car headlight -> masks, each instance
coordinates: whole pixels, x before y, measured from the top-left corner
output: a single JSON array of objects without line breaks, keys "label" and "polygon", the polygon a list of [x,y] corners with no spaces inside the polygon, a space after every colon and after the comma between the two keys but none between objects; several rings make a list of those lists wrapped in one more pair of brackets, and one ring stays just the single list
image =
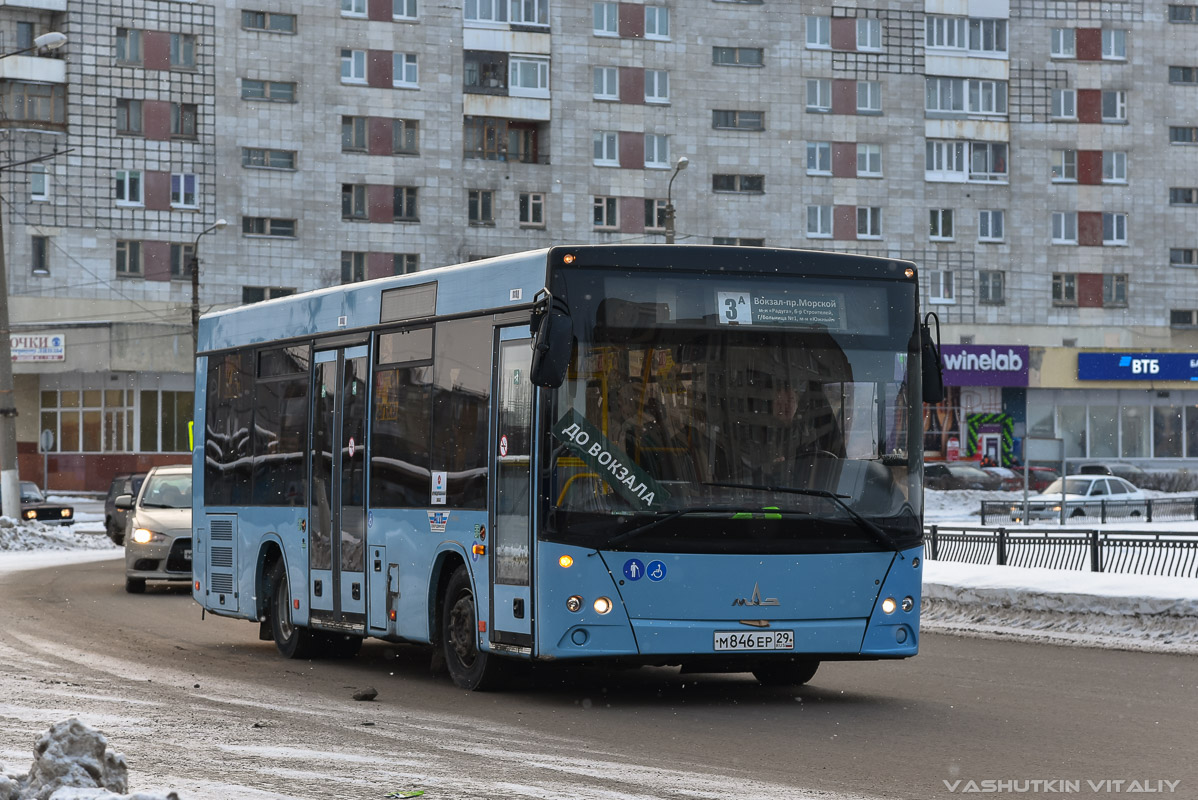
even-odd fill
[{"label": "car headlight", "polygon": [[163,534],[143,528],[138,528],[133,531],[131,539],[135,542],[141,544],[164,541],[166,537]]},{"label": "car headlight", "polygon": [[22,516],[27,520],[35,520],[37,515],[35,510],[29,509],[22,512]]}]

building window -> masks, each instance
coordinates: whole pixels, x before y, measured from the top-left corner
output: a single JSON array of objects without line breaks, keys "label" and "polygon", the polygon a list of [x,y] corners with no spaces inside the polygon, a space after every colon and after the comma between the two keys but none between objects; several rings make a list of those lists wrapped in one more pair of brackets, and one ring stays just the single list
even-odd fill
[{"label": "building window", "polygon": [[936,49],[954,49],[963,50],[967,48],[968,39],[967,34],[967,26],[968,20],[964,17],[954,17],[927,15],[925,22],[925,47]]},{"label": "building window", "polygon": [[876,114],[881,113],[881,86],[879,81],[858,81],[856,87],[856,109],[858,113],[867,114]]},{"label": "building window", "polygon": [[[56,433],[56,442],[50,452],[126,452],[134,450],[134,392],[121,389],[51,389],[41,391],[40,415],[42,422],[40,427]],[[178,432],[181,426],[183,445],[176,450],[186,452],[187,444],[187,421],[193,419],[191,404],[192,392],[163,392],[173,397],[183,396],[185,413],[177,417],[178,427],[172,428],[172,432]],[[148,404],[143,400],[141,412],[143,427],[158,423],[157,404]],[[147,442],[140,450],[152,451],[157,449],[157,439]],[[150,394],[157,397],[157,391],[141,393]]]},{"label": "building window", "polygon": [[881,207],[860,207],[856,208],[857,218],[857,239],[876,239],[882,237],[881,215],[882,211]]},{"label": "building window", "polygon": [[645,39],[665,40],[669,39],[669,11],[668,7],[647,5],[644,8],[645,19],[644,21]]},{"label": "building window", "polygon": [[1076,281],[1076,275],[1072,273],[1054,273],[1052,277],[1052,300],[1054,305],[1067,306],[1077,306]]},{"label": "building window", "polygon": [[1000,305],[1005,302],[1004,291],[1004,273],[1000,271],[980,271],[978,286],[978,303],[989,305]]},{"label": "building window", "polygon": [[829,205],[808,205],[807,210],[807,238],[831,238],[833,231],[833,207]]},{"label": "building window", "polygon": [[[525,25],[548,26],[548,10],[549,0],[511,0],[511,21],[513,25]],[[504,0],[496,0],[497,4]]]},{"label": "building window", "polygon": [[1192,328],[1196,326],[1195,317],[1198,313],[1194,310],[1180,310],[1174,309],[1170,311],[1170,327],[1179,328]]},{"label": "building window", "polygon": [[1103,279],[1103,307],[1127,307],[1127,275],[1104,274]]},{"label": "building window", "polygon": [[191,34],[171,33],[170,38],[170,44],[169,53],[170,65],[172,69],[183,69],[190,70],[195,69],[195,36]]},{"label": "building window", "polygon": [[1169,83],[1173,84],[1188,85],[1193,85],[1198,84],[1198,67],[1192,67],[1170,66],[1168,69]]},{"label": "building window", "polygon": [[1169,129],[1171,144],[1198,144],[1198,127],[1194,126],[1171,126]]},{"label": "building window", "polygon": [[1103,244],[1107,246],[1127,246],[1127,214],[1105,212],[1103,216]]},{"label": "building window", "polygon": [[597,36],[618,36],[618,22],[619,4],[612,2],[594,2],[593,7],[593,33]]},{"label": "building window", "polygon": [[597,229],[614,229],[618,228],[617,205],[617,197],[602,197],[596,196],[593,200],[593,226]]},{"label": "building window", "polygon": [[409,274],[414,273],[419,271],[419,259],[418,254],[412,253],[397,253],[393,255],[393,273],[396,275]]},{"label": "building window", "polygon": [[925,78],[925,111],[931,114],[948,114],[1005,115],[1007,111],[1007,83],[1003,81],[929,76]]},{"label": "building window", "polygon": [[490,190],[468,190],[468,220],[471,225],[479,225],[490,226],[495,224],[494,211],[494,192]]},{"label": "building window", "polygon": [[644,134],[644,165],[648,168],[668,169],[670,165],[668,135],[650,134]]},{"label": "building window", "polygon": [[831,79],[806,79],[806,110],[810,112],[818,112],[825,113],[831,111]]},{"label": "building window", "polygon": [[395,19],[409,20],[417,18],[417,0],[393,0],[392,17]]},{"label": "building window", "polygon": [[243,286],[242,297],[242,303],[245,304],[260,302],[270,299],[288,296],[295,294],[295,288],[272,287]]},{"label": "building window", "polygon": [[1123,151],[1103,151],[1102,156],[1103,183],[1127,183],[1127,153]]},{"label": "building window", "polygon": [[279,33],[296,33],[296,15],[274,12],[242,11],[242,28],[249,30]]},{"label": "building window", "polygon": [[143,64],[142,32],[136,29],[118,28],[116,34],[116,61],[121,64],[139,65]]},{"label": "building window", "polygon": [[518,214],[519,224],[524,227],[536,227],[541,228],[545,227],[544,208],[544,194],[538,193],[520,192],[518,198]]},{"label": "building window", "polygon": [[646,103],[669,103],[669,75],[667,70],[660,70],[646,69],[644,75],[645,79],[644,98]]},{"label": "building window", "polygon": [[616,67],[593,67],[593,97],[598,100],[608,100],[615,101],[619,99],[618,71]]},{"label": "building window", "polygon": [[593,163],[598,166],[619,166],[618,133],[609,131],[596,131],[593,135]]},{"label": "building window", "polygon": [[764,50],[760,48],[734,47],[713,47],[713,63],[717,65],[762,66],[764,62]]},{"label": "building window", "polygon": [[41,164],[33,164],[29,166],[30,188],[30,201],[45,201],[49,200],[49,177],[47,167]]},{"label": "building window", "polygon": [[881,145],[858,143],[856,156],[857,160],[857,177],[882,177],[882,154]]},{"label": "building window", "polygon": [[1053,182],[1077,182],[1077,150],[1068,149],[1066,150],[1054,150],[1050,152],[1051,178]]},{"label": "building window", "polygon": [[504,161],[517,161],[525,163],[539,163],[541,156],[539,150],[540,133],[536,123],[511,121],[488,117],[476,117],[466,116],[464,120],[464,157]]},{"label": "building window", "polygon": [[289,103],[295,102],[296,96],[296,83],[290,82],[247,79],[242,78],[241,83],[241,98],[247,100]]},{"label": "building window", "polygon": [[418,187],[406,186],[396,186],[393,190],[393,217],[394,221],[411,222],[418,222]]},{"label": "building window", "polygon": [[198,208],[198,185],[197,176],[192,173],[171,173],[171,206],[177,208]]},{"label": "building window", "polygon": [[1126,31],[1121,29],[1104,29],[1102,31],[1102,58],[1105,60],[1126,60]]},{"label": "building window", "polygon": [[195,254],[195,248],[193,244],[179,243],[171,243],[170,248],[170,269],[172,279],[183,280],[191,277]]},{"label": "building window", "polygon": [[365,16],[367,13],[367,0],[341,0],[341,11],[343,16]]},{"label": "building window", "polygon": [[992,242],[1002,241],[1004,237],[1004,211],[992,209],[979,211],[979,222],[978,235],[979,241]]},{"label": "building window", "polygon": [[195,138],[197,134],[197,124],[198,108],[197,104],[177,103],[170,103],[171,115],[171,136],[177,138]]},{"label": "building window", "polygon": [[347,284],[364,281],[366,277],[366,266],[367,256],[366,252],[342,251],[341,256],[341,284]]},{"label": "building window", "polygon": [[807,16],[805,20],[806,36],[806,46],[811,49],[830,49],[830,16]]},{"label": "building window", "polygon": [[1053,28],[1051,32],[1050,56],[1053,58],[1072,59],[1076,57],[1076,34],[1074,28]]},{"label": "building window", "polygon": [[1122,123],[1127,121],[1126,106],[1126,92],[1122,90],[1103,91],[1101,96],[1102,108],[1102,122],[1115,122]]},{"label": "building window", "polygon": [[367,152],[367,133],[368,119],[364,117],[342,116],[342,152]]},{"label": "building window", "polygon": [[1077,120],[1076,101],[1076,89],[1051,89],[1050,118],[1061,120]]},{"label": "building window", "polygon": [[929,238],[934,241],[950,241],[954,239],[954,215],[952,209],[930,209],[929,214]]},{"label": "building window", "polygon": [[831,147],[831,142],[807,142],[807,173],[811,175],[828,175],[832,174]]},{"label": "building window", "polygon": [[419,120],[403,119],[392,119],[392,154],[407,155],[417,155],[419,151]]},{"label": "building window", "polygon": [[48,275],[50,272],[49,261],[49,237],[45,236],[31,236],[31,262],[32,274],[37,275]]},{"label": "building window", "polygon": [[367,187],[363,184],[342,184],[341,193],[342,218],[348,220],[366,220],[370,216],[367,202]]},{"label": "building window", "polygon": [[759,194],[764,192],[764,175],[723,174],[713,174],[713,191],[720,192],[748,193]]},{"label": "building window", "polygon": [[764,112],[756,111],[713,110],[713,129],[734,129],[759,131],[764,130]]},{"label": "building window", "polygon": [[1191,206],[1198,205],[1198,189],[1186,187],[1171,187],[1169,190],[1169,204],[1173,206]]},{"label": "building window", "polygon": [[115,197],[117,205],[124,205],[141,206],[144,202],[143,195],[142,172],[133,170],[118,170],[115,174]]},{"label": "building window", "polygon": [[1193,24],[1198,23],[1198,6],[1188,5],[1168,5],[1168,21],[1172,23]]},{"label": "building window", "polygon": [[549,98],[549,59],[512,56],[509,61],[509,96],[516,97]]},{"label": "building window", "polygon": [[417,55],[413,53],[393,53],[392,82],[393,87],[410,88],[416,88],[418,84],[418,74]]},{"label": "building window", "polygon": [[1006,181],[1008,172],[1007,157],[1007,147],[1006,143],[990,142],[970,142],[970,162],[969,179],[973,181]]},{"label": "building window", "polygon": [[664,231],[667,226],[667,215],[666,208],[667,204],[665,200],[658,199],[646,198],[644,202],[645,218],[644,222],[646,231]]},{"label": "building window", "polygon": [[929,301],[934,304],[950,304],[955,303],[954,283],[952,270],[927,270],[929,285]]},{"label": "building window", "polygon": [[245,216],[242,220],[242,231],[244,235],[287,238],[294,238],[296,234],[296,219],[289,219]]},{"label": "building window", "polygon": [[858,18],[856,24],[856,48],[860,51],[878,51],[882,50],[881,35],[881,20],[869,18]]},{"label": "building window", "polygon": [[366,51],[361,50],[341,49],[341,83],[366,83]]},{"label": "building window", "polygon": [[970,18],[969,23],[969,42],[968,49],[975,52],[995,54],[1005,54],[1007,50],[1007,21],[1002,19],[982,19]]},{"label": "building window", "polygon": [[116,134],[121,135],[141,135],[144,129],[142,101],[129,99],[116,99]]},{"label": "building window", "polygon": [[1052,222],[1052,244],[1077,244],[1077,212],[1052,212],[1051,218]]},{"label": "building window", "polygon": [[1170,248],[1169,255],[1170,265],[1177,267],[1198,267],[1198,248]]},{"label": "building window", "polygon": [[933,140],[928,140],[925,146],[925,179],[929,181],[947,181],[958,182],[967,180],[965,142]]},{"label": "building window", "polygon": [[140,277],[143,273],[142,250],[141,241],[125,240],[116,241],[116,273],[118,277]]}]

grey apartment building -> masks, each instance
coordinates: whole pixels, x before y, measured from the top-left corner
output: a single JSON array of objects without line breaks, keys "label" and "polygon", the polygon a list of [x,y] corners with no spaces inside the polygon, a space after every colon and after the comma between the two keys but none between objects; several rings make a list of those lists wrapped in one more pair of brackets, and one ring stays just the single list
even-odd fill
[{"label": "grey apartment building", "polygon": [[[42,481],[41,432],[54,435],[47,460],[52,488],[103,488],[112,473],[187,459],[190,418],[192,269],[199,262],[198,305],[202,310],[558,243],[663,242],[669,191],[678,242],[845,250],[914,259],[920,265],[924,306],[939,316],[950,394],[928,417],[927,458],[1019,457],[1026,437],[1060,438],[1069,457],[1198,464],[1198,7],[1147,0],[931,0],[825,5],[779,0],[447,0],[243,0],[213,3],[154,0],[7,0],[0,4],[0,176],[22,476]],[[49,30],[67,34],[67,44],[51,52],[32,45]]]}]

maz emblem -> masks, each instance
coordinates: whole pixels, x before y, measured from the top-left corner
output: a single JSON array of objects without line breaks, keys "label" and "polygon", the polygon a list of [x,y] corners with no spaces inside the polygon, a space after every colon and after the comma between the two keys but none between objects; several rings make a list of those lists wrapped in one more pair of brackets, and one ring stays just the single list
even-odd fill
[{"label": "maz emblem", "polygon": [[759,589],[759,585],[755,582],[752,595],[749,599],[741,598],[734,599],[732,606],[779,606],[779,602],[777,598],[768,598],[762,599]]}]

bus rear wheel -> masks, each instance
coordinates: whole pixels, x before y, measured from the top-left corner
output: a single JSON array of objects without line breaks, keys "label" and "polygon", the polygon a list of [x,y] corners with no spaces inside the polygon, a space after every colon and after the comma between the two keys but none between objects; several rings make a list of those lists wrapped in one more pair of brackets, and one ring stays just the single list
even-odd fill
[{"label": "bus rear wheel", "polygon": [[310,629],[293,624],[291,617],[291,602],[289,584],[284,564],[280,559],[271,568],[268,580],[271,587],[269,611],[272,635],[278,649],[284,657],[294,659],[308,658],[313,653],[314,635]]},{"label": "bus rear wheel", "polygon": [[479,649],[477,645],[477,609],[468,571],[462,564],[451,574],[443,599],[440,636],[447,669],[454,683],[462,689],[484,691],[495,688],[501,683],[503,666],[496,657]]},{"label": "bus rear wheel", "polygon": [[820,664],[819,660],[807,659],[792,659],[760,664],[753,672],[753,676],[764,686],[798,686],[808,683],[814,676]]}]

